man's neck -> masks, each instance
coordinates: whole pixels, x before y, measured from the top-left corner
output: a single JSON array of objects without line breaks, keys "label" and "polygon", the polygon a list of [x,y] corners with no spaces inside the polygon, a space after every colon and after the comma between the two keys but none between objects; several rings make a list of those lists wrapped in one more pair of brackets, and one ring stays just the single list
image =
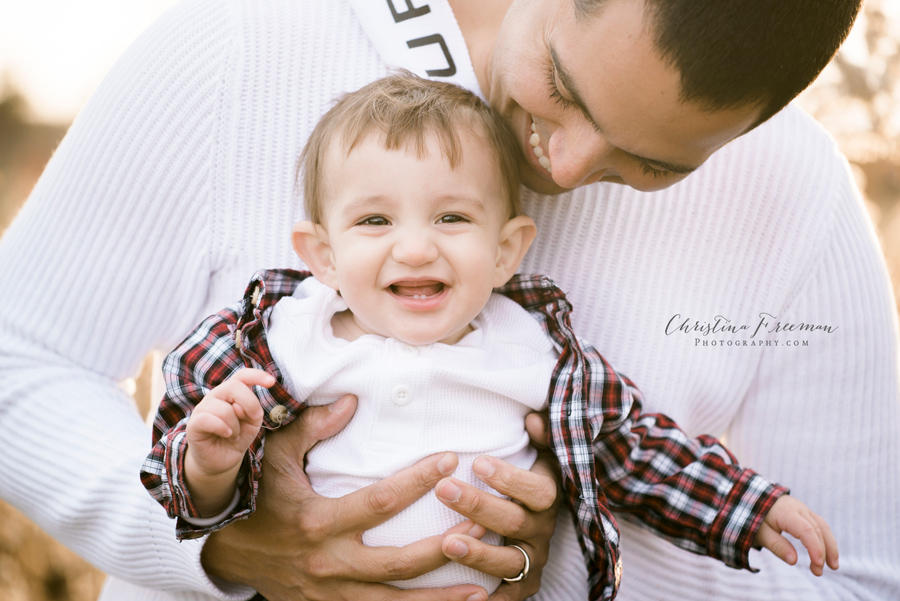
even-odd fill
[{"label": "man's neck", "polygon": [[467,47],[481,91],[486,97],[489,92],[489,69],[490,61],[498,31],[512,0],[448,0],[456,18]]}]

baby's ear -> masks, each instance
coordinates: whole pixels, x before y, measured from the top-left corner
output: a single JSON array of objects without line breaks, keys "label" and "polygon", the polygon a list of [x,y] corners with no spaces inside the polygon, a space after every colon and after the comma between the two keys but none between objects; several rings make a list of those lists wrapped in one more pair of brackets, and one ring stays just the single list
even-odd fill
[{"label": "baby's ear", "polygon": [[494,287],[503,286],[516,273],[537,232],[535,223],[531,218],[525,215],[520,215],[508,221],[501,230],[495,268]]},{"label": "baby's ear", "polygon": [[296,224],[292,230],[292,243],[295,251],[308,267],[315,277],[327,285],[338,291],[338,284],[334,262],[334,258],[325,228],[320,224],[315,224],[307,219]]}]

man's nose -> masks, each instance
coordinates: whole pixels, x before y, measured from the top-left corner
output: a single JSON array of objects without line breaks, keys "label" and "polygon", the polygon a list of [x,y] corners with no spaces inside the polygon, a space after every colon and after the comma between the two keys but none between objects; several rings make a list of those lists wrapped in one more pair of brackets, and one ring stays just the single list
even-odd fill
[{"label": "man's nose", "polygon": [[415,267],[427,264],[436,260],[438,256],[438,250],[430,232],[415,228],[406,228],[396,233],[397,237],[392,249],[392,257],[395,261]]},{"label": "man's nose", "polygon": [[585,123],[576,127],[560,127],[551,135],[549,149],[553,180],[559,185],[565,188],[574,188],[596,182],[600,179],[612,168],[611,161],[614,148],[589,124]]}]

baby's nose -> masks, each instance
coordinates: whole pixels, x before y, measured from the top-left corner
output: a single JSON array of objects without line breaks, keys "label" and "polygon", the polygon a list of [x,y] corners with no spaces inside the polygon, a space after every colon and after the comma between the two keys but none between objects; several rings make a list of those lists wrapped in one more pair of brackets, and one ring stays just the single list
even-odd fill
[{"label": "baby's nose", "polygon": [[432,262],[436,259],[438,254],[437,247],[431,237],[431,236],[423,232],[407,231],[398,234],[398,240],[394,243],[392,257],[398,262],[414,266],[418,266]]}]

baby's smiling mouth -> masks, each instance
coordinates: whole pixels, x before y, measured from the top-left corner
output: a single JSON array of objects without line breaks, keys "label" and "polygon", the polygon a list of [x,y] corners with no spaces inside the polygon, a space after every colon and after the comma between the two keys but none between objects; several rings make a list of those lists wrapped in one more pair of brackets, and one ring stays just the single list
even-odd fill
[{"label": "baby's smiling mouth", "polygon": [[398,296],[407,298],[418,299],[425,299],[439,295],[444,291],[445,285],[439,281],[433,280],[424,280],[422,281],[399,281],[390,285],[391,292]]}]

